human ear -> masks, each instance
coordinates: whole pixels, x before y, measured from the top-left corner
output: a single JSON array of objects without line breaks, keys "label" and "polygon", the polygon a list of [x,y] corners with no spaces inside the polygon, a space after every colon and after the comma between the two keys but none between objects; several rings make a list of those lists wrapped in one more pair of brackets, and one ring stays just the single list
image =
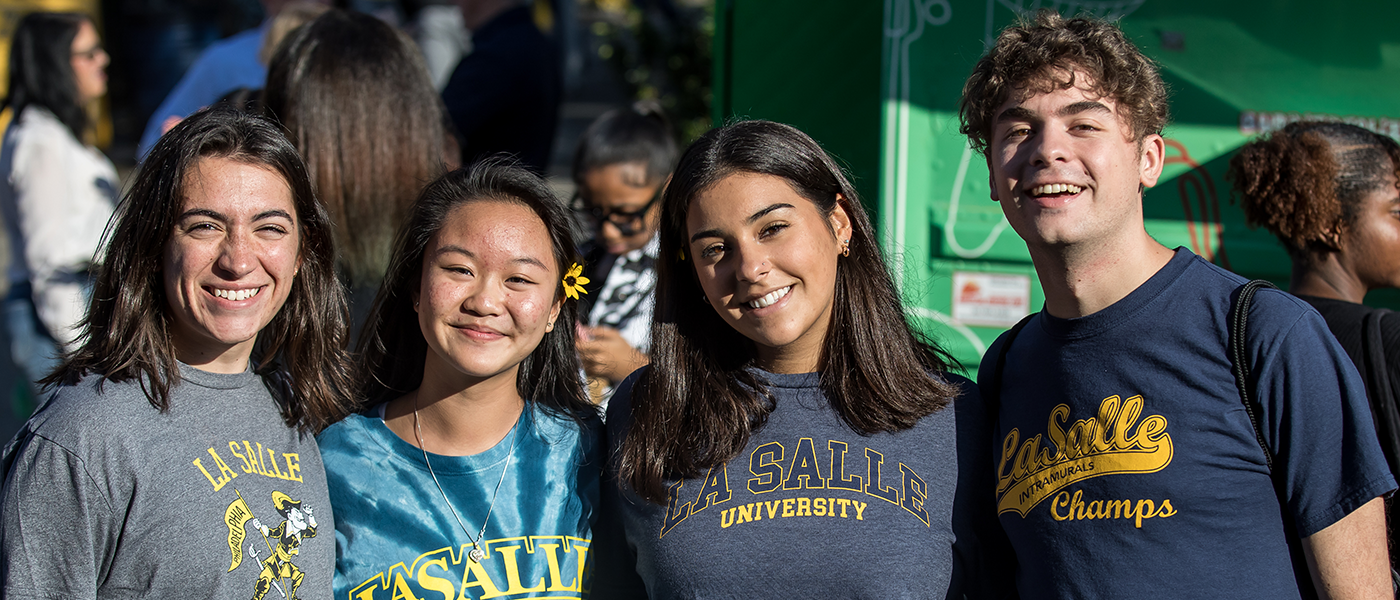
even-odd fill
[{"label": "human ear", "polygon": [[1344,238],[1342,229],[1339,224],[1334,224],[1324,232],[1320,241],[1330,249],[1339,252],[1344,250]]},{"label": "human ear", "polygon": [[562,310],[563,302],[567,301],[561,296],[554,301],[550,311],[550,314],[547,323],[546,332],[553,331],[556,322]]},{"label": "human ear", "polygon": [[847,209],[848,199],[838,193],[836,205],[828,217],[830,227],[838,242],[838,250],[844,250],[851,239],[853,227],[849,213]]},{"label": "human ear", "polygon": [[988,171],[989,195],[993,202],[1000,202],[1000,200],[994,172],[992,170],[990,157],[987,160]]},{"label": "human ear", "polygon": [[1147,188],[1155,186],[1163,171],[1165,155],[1165,143],[1161,135],[1153,134],[1145,137],[1141,142],[1140,171],[1140,183],[1142,187]]}]

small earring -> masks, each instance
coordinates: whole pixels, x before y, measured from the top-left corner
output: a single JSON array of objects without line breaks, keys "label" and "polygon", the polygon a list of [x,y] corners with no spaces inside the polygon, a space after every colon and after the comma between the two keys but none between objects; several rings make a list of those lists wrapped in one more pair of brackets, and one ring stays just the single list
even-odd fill
[{"label": "small earring", "polygon": [[554,328],[554,324],[555,323],[551,322],[547,324],[546,331],[548,332],[552,332]]},{"label": "small earring", "polygon": [[850,253],[850,239],[846,239],[843,245],[842,253],[841,253],[843,257],[848,257]]},{"label": "small earring", "polygon": [[702,292],[702,293],[699,297],[702,303],[709,304],[709,300],[707,295],[706,294]]},{"label": "small earring", "polygon": [[414,299],[413,304],[413,308],[416,312],[419,308],[419,301]]}]

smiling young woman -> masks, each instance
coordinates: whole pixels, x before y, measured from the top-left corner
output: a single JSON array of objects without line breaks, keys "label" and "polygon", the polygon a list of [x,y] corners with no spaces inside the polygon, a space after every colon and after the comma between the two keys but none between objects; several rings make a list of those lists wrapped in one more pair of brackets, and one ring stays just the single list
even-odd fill
[{"label": "smiling young woman", "polygon": [[912,330],[860,201],[838,166],[811,138],[790,126],[752,120],[709,131],[685,152],[663,200],[652,366],[626,379],[609,406],[607,423],[613,458],[605,490],[595,595],[817,597],[958,595],[972,574],[978,528],[995,527],[989,510],[968,500],[990,470],[989,448],[958,445],[958,431],[980,427],[972,383],[950,372],[947,356]]},{"label": "smiling young woman", "polygon": [[155,146],[116,214],[78,346],[46,381],[54,387],[50,401],[30,419],[2,459],[8,470],[0,502],[4,597],[123,597],[136,588],[151,596],[264,597],[275,587],[290,597],[328,596],[335,553],[330,537],[317,537],[317,527],[329,525],[327,486],[313,433],[327,424],[320,415],[346,410],[353,388],[346,351],[346,300],[335,278],[330,222],[316,198],[298,153],[273,122],[226,108],[206,109],[181,122]]},{"label": "smiling young woman", "polygon": [[[461,581],[463,595],[474,584],[484,594],[547,580],[556,598],[583,596],[601,469],[601,423],[584,393],[573,342],[577,305],[567,295],[575,259],[569,212],[538,176],[494,159],[444,176],[425,188],[398,235],[390,267],[361,340],[366,405],[323,432],[319,438],[330,484],[339,547],[334,596],[355,597],[381,589],[401,564],[439,565],[431,574],[422,569],[392,583],[395,595],[408,588],[414,597],[427,597]],[[521,552],[525,538],[532,539],[535,549]]]}]

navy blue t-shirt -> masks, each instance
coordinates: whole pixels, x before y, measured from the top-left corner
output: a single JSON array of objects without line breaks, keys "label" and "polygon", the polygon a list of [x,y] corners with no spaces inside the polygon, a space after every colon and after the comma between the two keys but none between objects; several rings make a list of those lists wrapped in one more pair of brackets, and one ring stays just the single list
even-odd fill
[{"label": "navy blue t-shirt", "polygon": [[[1016,582],[1023,598],[1300,598],[1284,522],[1290,518],[1303,538],[1322,530],[1370,500],[1396,488],[1376,440],[1362,382],[1320,316],[1304,302],[1277,290],[1260,290],[1250,313],[1246,342],[1253,366],[1253,385],[1262,404],[1261,425],[1285,488],[1287,512],[1280,506],[1264,456],[1234,382],[1226,349],[1231,295],[1245,280],[1180,248],[1168,264],[1131,294],[1102,311],[1077,319],[1058,319],[1042,311],[1019,333],[1006,357],[994,440],[999,518],[1016,553]],[[981,385],[985,395],[1002,339],[983,357]]]},{"label": "navy blue t-shirt", "polygon": [[[830,406],[817,374],[762,374],[776,405],[740,455],[700,477],[671,482],[667,505],[649,503],[616,480],[615,461],[603,489],[593,592],[595,598],[931,598],[992,597],[993,583],[984,581],[978,535],[997,527],[984,499],[991,484],[968,466],[983,467],[992,461],[972,432],[986,431],[972,382],[950,373],[943,376],[963,391],[950,405],[923,418],[909,430],[861,435],[850,429]],[[610,403],[606,425],[614,461],[631,425],[632,387],[642,370],[623,381]]]}]

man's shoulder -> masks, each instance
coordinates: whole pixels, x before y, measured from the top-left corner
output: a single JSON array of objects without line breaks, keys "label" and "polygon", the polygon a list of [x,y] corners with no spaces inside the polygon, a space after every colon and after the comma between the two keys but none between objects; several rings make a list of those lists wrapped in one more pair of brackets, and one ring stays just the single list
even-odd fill
[{"label": "man's shoulder", "polygon": [[[1204,299],[1227,310],[1234,304],[1240,291],[1251,280],[1195,255],[1180,280],[1183,285],[1177,292],[1190,292],[1198,294]],[[1317,313],[1306,301],[1274,287],[1261,287],[1253,297],[1249,317],[1251,327],[1258,320],[1292,323],[1307,314]]]}]

